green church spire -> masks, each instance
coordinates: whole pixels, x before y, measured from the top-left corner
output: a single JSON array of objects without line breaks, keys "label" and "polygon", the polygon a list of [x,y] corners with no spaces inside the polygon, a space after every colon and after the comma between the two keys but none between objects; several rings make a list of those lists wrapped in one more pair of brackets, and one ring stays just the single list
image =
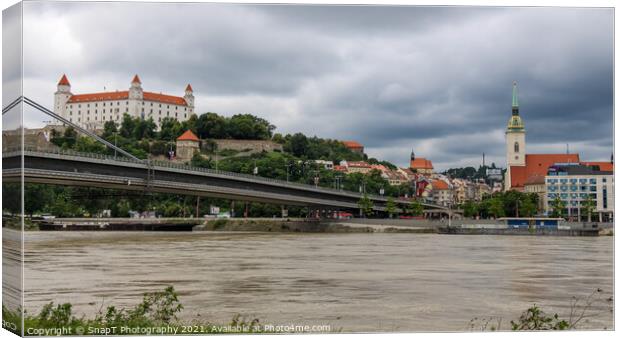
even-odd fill
[{"label": "green church spire", "polygon": [[512,107],[518,107],[518,95],[517,82],[515,81],[513,81],[512,102]]},{"label": "green church spire", "polygon": [[507,131],[517,131],[521,132],[524,131],[524,125],[522,120],[519,115],[518,96],[517,82],[513,81],[512,102],[512,115],[509,121]]}]

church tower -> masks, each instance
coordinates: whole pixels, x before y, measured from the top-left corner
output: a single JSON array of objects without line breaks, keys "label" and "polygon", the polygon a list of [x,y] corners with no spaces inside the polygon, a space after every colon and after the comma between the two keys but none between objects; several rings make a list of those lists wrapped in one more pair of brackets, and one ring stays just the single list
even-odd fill
[{"label": "church tower", "polygon": [[507,168],[514,166],[525,166],[526,143],[525,142],[525,130],[523,122],[519,114],[518,95],[517,83],[513,81],[512,104],[512,115],[508,123],[506,131],[506,152]]}]

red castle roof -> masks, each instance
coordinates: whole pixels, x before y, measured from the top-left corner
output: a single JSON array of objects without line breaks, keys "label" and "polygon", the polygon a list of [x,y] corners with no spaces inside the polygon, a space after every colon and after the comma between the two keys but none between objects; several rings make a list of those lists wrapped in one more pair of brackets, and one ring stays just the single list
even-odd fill
[{"label": "red castle roof", "polygon": [[140,83],[141,85],[141,82],[137,74],[136,74],[133,79],[131,83]]},{"label": "red castle roof", "polygon": [[58,85],[65,85],[70,86],[70,84],[65,74],[64,73],[58,83]]},{"label": "red castle roof", "polygon": [[177,138],[177,141],[194,141],[198,142],[199,140],[197,136],[190,130],[188,130],[181,135],[181,136]]},{"label": "red castle roof", "polygon": [[193,90],[190,84],[188,84],[185,90],[188,91],[193,92]]},{"label": "red castle roof", "polygon": [[[129,98],[129,91],[117,91],[115,92],[104,92],[72,95],[67,103],[87,102],[109,100],[124,100]],[[175,96],[144,91],[143,96],[144,100],[185,106],[188,105],[184,98]]]}]

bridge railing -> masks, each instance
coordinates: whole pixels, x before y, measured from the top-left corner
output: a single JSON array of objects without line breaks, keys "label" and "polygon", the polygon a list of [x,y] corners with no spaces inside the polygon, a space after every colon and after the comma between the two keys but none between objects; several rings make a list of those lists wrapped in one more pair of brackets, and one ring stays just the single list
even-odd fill
[{"label": "bridge railing", "polygon": [[[294,182],[290,182],[254,175],[197,167],[189,165],[157,160],[151,160],[150,163],[156,167],[161,167],[208,173],[211,174],[242,178],[259,181],[268,182],[290,187],[297,187],[306,189],[310,188],[313,190],[344,195],[351,197],[361,198],[363,194],[347,191]],[[138,164],[141,165],[146,165],[147,161],[134,159],[121,156],[115,156],[103,154],[82,152],[58,148],[56,147],[43,149],[25,146],[22,151],[27,152],[44,153],[104,160]],[[3,149],[3,157],[13,156],[13,153],[21,153],[20,147],[10,148]],[[381,196],[368,194],[368,197],[375,200],[386,201],[387,199]]]}]

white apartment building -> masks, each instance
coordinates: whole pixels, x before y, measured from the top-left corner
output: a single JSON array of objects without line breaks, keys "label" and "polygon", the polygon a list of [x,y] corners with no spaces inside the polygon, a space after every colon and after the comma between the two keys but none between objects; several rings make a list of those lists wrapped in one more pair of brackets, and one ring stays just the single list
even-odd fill
[{"label": "white apartment building", "polygon": [[144,91],[139,78],[136,74],[131,82],[130,90],[81,94],[73,94],[67,76],[63,75],[57,85],[57,90],[54,95],[54,112],[68,120],[90,130],[102,129],[105,122],[112,121],[120,124],[124,114],[145,119],[152,118],[158,127],[164,118],[170,117],[180,121],[186,121],[194,112],[194,98],[192,86],[188,84],[183,97]]},{"label": "white apartment building", "polygon": [[564,214],[570,219],[583,220],[588,215],[582,210],[583,206],[582,204],[590,195],[596,206],[591,216],[592,221],[607,222],[613,221],[614,207],[614,181],[613,172],[609,171],[598,171],[586,166],[585,165],[557,165],[550,168],[548,173],[545,177],[545,183],[547,196],[545,210],[548,214],[552,212],[554,200],[559,197],[564,202],[566,206]]}]

